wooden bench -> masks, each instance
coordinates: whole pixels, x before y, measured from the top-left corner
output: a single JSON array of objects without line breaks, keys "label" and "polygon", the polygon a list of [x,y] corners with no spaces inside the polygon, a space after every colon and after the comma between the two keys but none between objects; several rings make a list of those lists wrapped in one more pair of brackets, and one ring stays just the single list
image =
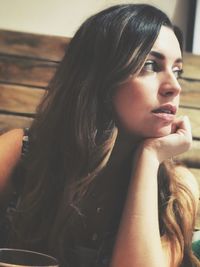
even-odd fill
[{"label": "wooden bench", "polygon": [[[4,131],[12,128],[21,127],[26,127],[30,126],[34,118],[36,108],[45,91],[46,86],[54,74],[58,65],[64,54],[66,47],[71,38],[33,34],[18,32],[0,30],[0,131]],[[193,137],[193,146],[191,150],[181,155],[179,159],[185,163],[189,167],[196,177],[200,187],[200,56],[195,55],[188,53],[184,53],[184,72],[183,77],[180,81],[183,89],[182,91],[181,102],[179,112],[180,115],[187,114],[191,120]],[[200,229],[200,208],[196,224],[196,228]]]}]

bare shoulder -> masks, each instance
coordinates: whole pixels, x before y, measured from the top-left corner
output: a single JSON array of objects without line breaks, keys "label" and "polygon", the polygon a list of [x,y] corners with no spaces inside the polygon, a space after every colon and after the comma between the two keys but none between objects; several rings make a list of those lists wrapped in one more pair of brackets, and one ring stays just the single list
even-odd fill
[{"label": "bare shoulder", "polygon": [[196,177],[193,174],[188,168],[184,166],[179,165],[175,167],[175,170],[177,175],[181,180],[184,183],[194,196],[197,201],[199,200],[199,188]]},{"label": "bare shoulder", "polygon": [[14,129],[5,133],[0,136],[0,160],[4,155],[8,155],[7,154],[11,157],[13,157],[17,156],[20,152],[22,144],[23,133],[23,129]]},{"label": "bare shoulder", "polygon": [[8,178],[10,175],[13,169],[19,160],[21,155],[22,142],[23,134],[23,129],[16,129],[8,131],[0,136],[0,190],[3,189],[7,182]]}]

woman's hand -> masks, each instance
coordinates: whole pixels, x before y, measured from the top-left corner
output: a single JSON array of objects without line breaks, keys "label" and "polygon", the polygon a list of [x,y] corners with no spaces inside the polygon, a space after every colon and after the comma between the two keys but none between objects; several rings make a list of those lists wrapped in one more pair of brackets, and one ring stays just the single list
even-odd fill
[{"label": "woman's hand", "polygon": [[191,147],[192,141],[191,125],[190,124],[189,119],[187,116],[183,116],[185,117],[177,118],[174,122],[172,126],[172,133],[166,136],[158,138],[154,138],[146,139],[143,143],[143,149],[145,149],[149,150],[154,153],[157,158],[159,162],[161,162],[167,159],[182,153],[186,151]]}]

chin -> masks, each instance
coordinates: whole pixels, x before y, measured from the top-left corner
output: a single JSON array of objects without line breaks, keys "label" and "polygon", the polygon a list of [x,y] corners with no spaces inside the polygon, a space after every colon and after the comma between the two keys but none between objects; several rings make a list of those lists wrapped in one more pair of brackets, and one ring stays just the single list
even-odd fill
[{"label": "chin", "polygon": [[148,138],[157,138],[166,136],[172,133],[172,126],[171,124],[163,127],[156,127],[152,128],[148,127],[138,130],[139,129],[135,129],[119,128],[123,134],[123,131],[126,135],[130,136],[134,136],[134,137],[139,139]]}]

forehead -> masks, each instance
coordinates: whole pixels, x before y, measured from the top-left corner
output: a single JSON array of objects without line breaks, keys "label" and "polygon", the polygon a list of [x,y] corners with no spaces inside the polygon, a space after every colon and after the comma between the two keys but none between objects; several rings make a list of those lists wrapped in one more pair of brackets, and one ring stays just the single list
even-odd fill
[{"label": "forehead", "polygon": [[162,26],[158,36],[151,50],[158,52],[164,55],[167,59],[172,59],[170,60],[174,61],[178,58],[181,58],[182,56],[180,46],[175,34],[174,34],[173,30],[165,26]]}]

